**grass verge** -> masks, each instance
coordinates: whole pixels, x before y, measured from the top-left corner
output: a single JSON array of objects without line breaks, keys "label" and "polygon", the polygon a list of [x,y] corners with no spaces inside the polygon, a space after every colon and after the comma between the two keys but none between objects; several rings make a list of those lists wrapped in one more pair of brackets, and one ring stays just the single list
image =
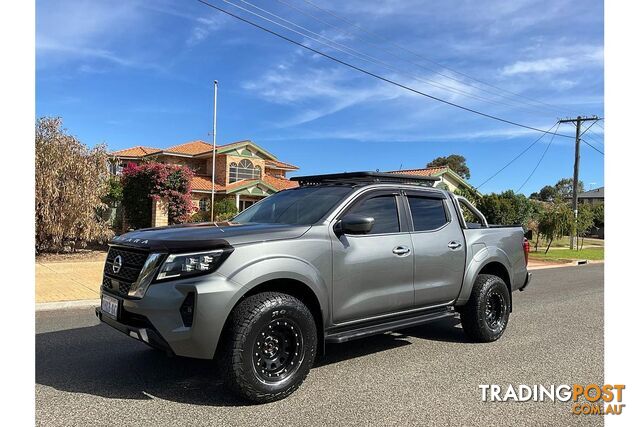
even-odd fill
[{"label": "grass verge", "polygon": [[596,248],[585,248],[581,250],[557,249],[550,249],[546,255],[543,250],[536,252],[530,252],[530,258],[543,261],[555,261],[584,260],[604,260],[604,247],[598,247]]}]

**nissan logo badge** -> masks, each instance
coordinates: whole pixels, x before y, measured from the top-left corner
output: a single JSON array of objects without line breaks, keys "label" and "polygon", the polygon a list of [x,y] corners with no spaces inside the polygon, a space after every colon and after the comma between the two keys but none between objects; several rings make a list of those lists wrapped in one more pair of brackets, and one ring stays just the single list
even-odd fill
[{"label": "nissan logo badge", "polygon": [[113,262],[112,269],[112,270],[114,274],[118,274],[122,267],[122,258],[119,254],[118,256],[116,256]]}]

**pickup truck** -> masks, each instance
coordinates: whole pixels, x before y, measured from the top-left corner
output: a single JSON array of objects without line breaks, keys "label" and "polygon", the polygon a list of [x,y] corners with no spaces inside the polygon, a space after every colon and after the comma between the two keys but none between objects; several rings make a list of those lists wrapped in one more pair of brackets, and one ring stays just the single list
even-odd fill
[{"label": "pickup truck", "polygon": [[149,345],[173,355],[216,360],[227,388],[249,400],[262,403],[281,399],[295,391],[307,376],[318,353],[324,352],[325,343],[339,343],[459,315],[465,333],[475,342],[495,342],[504,333],[512,307],[512,292],[526,288],[532,276],[527,272],[528,243],[520,226],[491,226],[470,201],[434,186],[433,178],[368,172],[295,177],[300,186],[269,196],[240,213],[228,223],[196,223],[137,230],[115,237],[110,243],[101,290],[101,306],[95,310],[99,320]]}]

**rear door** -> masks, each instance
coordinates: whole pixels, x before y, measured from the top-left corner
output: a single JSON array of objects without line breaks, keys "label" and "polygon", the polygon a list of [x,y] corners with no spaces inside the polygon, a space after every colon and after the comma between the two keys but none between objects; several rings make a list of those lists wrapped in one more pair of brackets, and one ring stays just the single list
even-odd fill
[{"label": "rear door", "polygon": [[463,280],[465,263],[465,253],[464,236],[460,226],[456,219],[453,207],[444,194],[436,191],[407,191],[405,201],[409,214],[410,232],[414,253],[414,275],[415,301],[416,307],[422,307],[451,302],[457,297]]},{"label": "rear door", "polygon": [[341,214],[338,219],[349,213],[373,217],[375,221],[372,231],[365,235],[343,235],[338,239],[332,229],[333,285],[333,323],[342,323],[362,319],[412,308],[414,301],[413,274],[413,256],[403,200],[399,191],[385,190],[376,190],[363,194]]}]

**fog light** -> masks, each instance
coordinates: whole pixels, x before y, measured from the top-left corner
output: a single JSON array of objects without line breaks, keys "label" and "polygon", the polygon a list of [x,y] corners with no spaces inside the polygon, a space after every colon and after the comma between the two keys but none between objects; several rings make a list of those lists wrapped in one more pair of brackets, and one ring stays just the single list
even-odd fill
[{"label": "fog light", "polygon": [[191,327],[193,323],[195,304],[195,293],[190,291],[187,295],[180,308],[180,313],[183,323],[185,327]]}]

